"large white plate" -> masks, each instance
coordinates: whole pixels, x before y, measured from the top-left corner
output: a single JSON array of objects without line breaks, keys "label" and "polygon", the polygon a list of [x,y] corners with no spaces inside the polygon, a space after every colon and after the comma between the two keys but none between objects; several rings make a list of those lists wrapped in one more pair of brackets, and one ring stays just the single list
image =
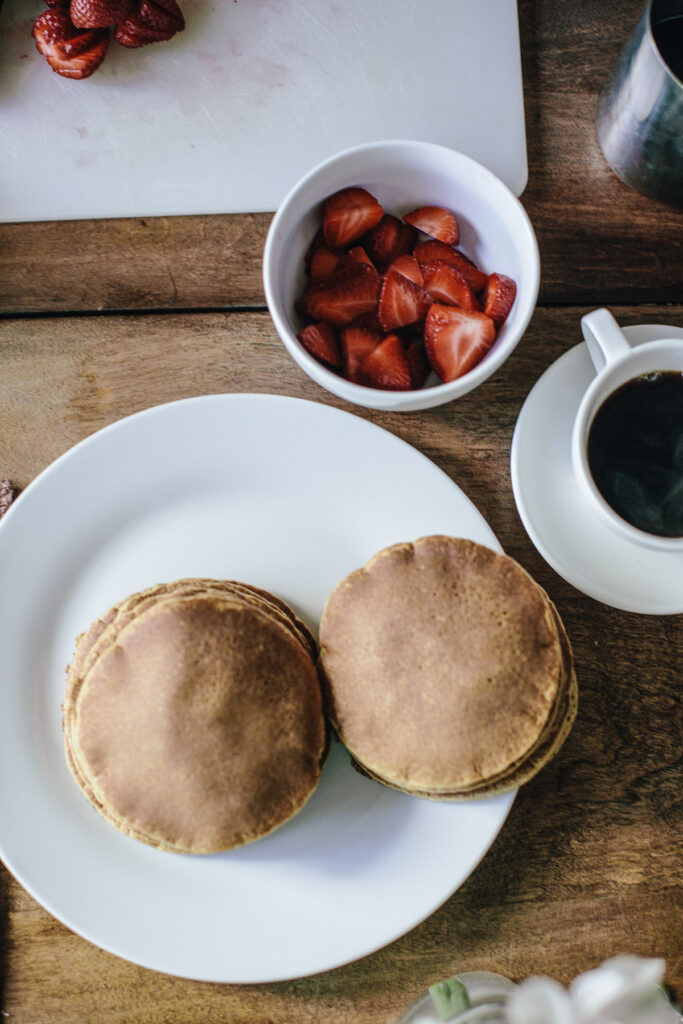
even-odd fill
[{"label": "large white plate", "polygon": [[301,813],[271,836],[233,852],[212,857],[162,853],[120,834],[89,807],[67,770],[62,749],[60,703],[75,636],[117,599],[156,581],[199,575],[246,580],[281,595],[314,627],[329,592],[341,578],[387,544],[436,532],[465,536],[499,549],[496,538],[474,506],[448,477],[412,447],[358,417],[314,403],[276,396],[206,396],[154,408],[111,425],[68,451],[30,485],[0,523],[0,648],[3,652],[2,713],[0,720],[0,856],[17,879],[48,911],[86,939],[130,961],[174,975],[233,983],[272,981],[319,972],[360,957],[393,940],[429,915],[463,882],[489,848],[508,812],[515,794],[461,805],[440,804],[392,792],[355,773],[341,745],[335,745],[319,788]]}]

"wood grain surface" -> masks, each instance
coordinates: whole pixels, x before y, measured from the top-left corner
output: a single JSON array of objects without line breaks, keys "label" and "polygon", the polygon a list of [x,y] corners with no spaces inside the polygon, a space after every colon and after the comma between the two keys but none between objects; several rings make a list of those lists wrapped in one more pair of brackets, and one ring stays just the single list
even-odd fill
[{"label": "wood grain surface", "polygon": [[[641,9],[636,0],[520,0],[530,176],[523,200],[538,233],[543,261],[540,304],[514,356],[486,384],[453,404],[422,413],[395,414],[352,408],[316,386],[288,357],[264,308],[260,258],[269,215],[0,225],[0,475],[22,488],[72,444],[120,417],[163,401],[215,392],[282,393],[348,409],[412,443],[446,472],[478,506],[507,551],[535,576],[558,606],[574,648],[581,695],[578,720],[560,755],[520,792],[506,823],[488,855],[458,892],[416,929],[360,961],[311,978],[252,986],[206,984],[178,979],[136,967],[96,948],[58,923],[0,867],[0,1007],[9,1024],[161,1022],[255,1024],[388,1024],[431,983],[461,970],[491,969],[516,979],[540,972],[563,981],[621,951],[666,958],[666,984],[683,1001],[681,750],[682,616],[644,616],[621,612],[588,598],[563,581],[542,559],[523,530],[513,499],[509,466],[511,436],[523,401],[542,371],[580,340],[579,317],[597,305],[609,305],[622,325],[660,322],[683,326],[683,214],[628,191],[607,168],[594,139],[596,92]],[[321,928],[335,928],[335,907],[321,907]]]}]

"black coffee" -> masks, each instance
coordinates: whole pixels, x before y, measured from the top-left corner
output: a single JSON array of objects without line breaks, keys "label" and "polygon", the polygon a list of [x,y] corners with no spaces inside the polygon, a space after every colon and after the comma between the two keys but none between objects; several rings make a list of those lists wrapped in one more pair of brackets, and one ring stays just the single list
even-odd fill
[{"label": "black coffee", "polygon": [[683,536],[683,372],[663,371],[637,377],[614,391],[599,408],[590,429],[588,441],[588,462],[597,487],[610,506],[627,522],[651,534],[674,537]]},{"label": "black coffee", "polygon": [[653,37],[664,61],[679,80],[683,81],[683,15],[672,15],[659,21],[652,25]]}]

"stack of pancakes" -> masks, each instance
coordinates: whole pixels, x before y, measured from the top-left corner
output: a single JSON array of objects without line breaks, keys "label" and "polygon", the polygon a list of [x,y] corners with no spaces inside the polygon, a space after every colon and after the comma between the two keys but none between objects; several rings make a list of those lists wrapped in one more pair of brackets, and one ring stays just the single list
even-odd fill
[{"label": "stack of pancakes", "polygon": [[464,800],[504,792],[527,782],[554,756],[568,734],[576,714],[578,696],[571,649],[558,613],[543,589],[512,559],[466,539],[432,536],[386,548],[340,583],[329,597],[320,624],[320,667],[329,718],[360,770],[384,784],[414,795],[444,800]]},{"label": "stack of pancakes", "polygon": [[132,595],[92,624],[79,639],[68,673],[63,719],[67,759],[78,784],[99,812],[124,833],[157,847],[191,853],[221,852],[264,836],[298,812],[319,782],[328,746],[327,730],[315,661],[318,649],[309,630],[283,601],[258,588],[231,581],[188,579],[156,586]]}]

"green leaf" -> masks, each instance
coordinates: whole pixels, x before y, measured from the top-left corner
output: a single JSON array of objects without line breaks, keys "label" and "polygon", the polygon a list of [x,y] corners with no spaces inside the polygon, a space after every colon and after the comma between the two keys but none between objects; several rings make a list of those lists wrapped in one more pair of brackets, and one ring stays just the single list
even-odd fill
[{"label": "green leaf", "polygon": [[471,1004],[466,988],[457,976],[450,978],[430,986],[429,991],[434,1007],[440,1019],[446,1021],[450,1020],[463,1011],[470,1008]]}]

